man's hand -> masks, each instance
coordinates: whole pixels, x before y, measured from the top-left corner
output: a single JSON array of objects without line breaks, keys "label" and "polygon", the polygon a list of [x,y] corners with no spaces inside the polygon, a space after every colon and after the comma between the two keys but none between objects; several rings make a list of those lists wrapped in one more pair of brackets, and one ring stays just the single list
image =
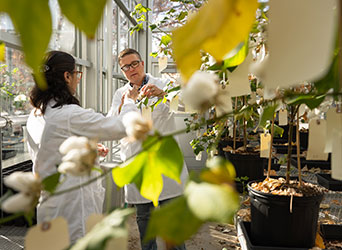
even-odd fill
[{"label": "man's hand", "polygon": [[145,96],[150,97],[162,97],[167,93],[163,91],[163,90],[159,88],[156,85],[149,83],[142,87],[141,91]]},{"label": "man's hand", "polygon": [[134,100],[135,101],[136,101],[139,95],[138,87],[139,88],[137,85],[133,85],[133,88],[130,90],[128,90],[127,95],[127,97]]}]

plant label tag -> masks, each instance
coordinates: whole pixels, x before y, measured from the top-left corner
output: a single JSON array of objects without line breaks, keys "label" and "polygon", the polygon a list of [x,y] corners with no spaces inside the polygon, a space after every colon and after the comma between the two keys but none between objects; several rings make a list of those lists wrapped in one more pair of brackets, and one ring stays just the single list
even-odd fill
[{"label": "plant label tag", "polygon": [[86,225],[86,233],[87,233],[98,223],[106,216],[102,214],[92,214],[87,218]]},{"label": "plant label tag", "polygon": [[165,56],[161,56],[163,57],[159,57],[158,60],[159,72],[160,72],[167,68],[168,58]]},{"label": "plant label tag", "polygon": [[149,120],[152,121],[152,115],[151,108],[146,106],[142,106],[141,111],[142,112],[142,116],[145,120]]},{"label": "plant label tag", "polygon": [[286,109],[283,109],[279,110],[279,125],[282,126],[287,125],[288,123],[288,113]]},{"label": "plant label tag", "polygon": [[178,96],[176,96],[171,100],[170,105],[170,110],[176,112],[178,111],[179,100]]},{"label": "plant label tag", "polygon": [[[342,136],[339,130],[334,129],[331,131],[334,135],[332,143],[332,150],[331,169],[331,176],[333,179],[342,180],[342,164],[341,166],[342,158]],[[342,116],[342,114],[337,114],[341,116]]]},{"label": "plant label tag", "polygon": [[342,131],[342,114],[336,112],[336,108],[335,107],[329,109],[326,114],[326,119],[327,123],[326,132],[327,137],[324,150],[325,153],[329,153],[332,152],[333,148],[333,141],[336,137],[335,133],[333,133],[334,128],[336,131],[334,132]]},{"label": "plant label tag", "polygon": [[196,155],[196,161],[201,161],[202,159],[202,151],[200,152]]},{"label": "plant label tag", "polygon": [[[318,79],[325,74],[331,63],[331,54],[334,49],[337,19],[336,10],[337,1],[333,0],[328,0],[324,1],[318,0],[289,0],[285,1],[269,1],[270,8],[269,19],[273,21],[268,24],[268,42],[269,54],[267,62],[262,69],[264,69],[260,76],[264,85],[270,88],[287,87],[299,83],[304,80],[310,81]],[[293,16],[299,16],[302,18],[288,20],[289,13]],[[316,48],[313,54],[311,48]],[[309,29],[310,26],[316,29]],[[306,8],[305,12],[301,11]]]},{"label": "plant label tag", "polygon": [[301,104],[299,107],[298,111],[299,117],[303,116],[305,114],[306,110],[306,105],[305,104]]},{"label": "plant label tag", "polygon": [[309,128],[308,149],[306,159],[309,160],[321,160],[326,161],[328,158],[328,153],[324,153],[324,150],[326,138],[326,121],[321,119],[312,119],[309,123]]},{"label": "plant label tag", "polygon": [[[106,250],[117,249],[124,250],[128,249],[128,233],[124,233],[122,232],[119,237],[111,238],[113,239],[108,240],[104,249]],[[92,214],[87,218],[86,225],[86,233],[88,233],[93,229],[95,225],[99,223],[104,219],[106,215],[102,214]]]},{"label": "plant label tag", "polygon": [[245,95],[249,95],[251,92],[249,80],[248,76],[251,72],[250,73],[249,67],[253,60],[252,52],[250,50],[246,58],[243,63],[238,66],[233,72],[228,75],[229,84],[228,84],[227,88],[229,92],[231,97],[241,96]]},{"label": "plant label tag", "polygon": [[37,250],[42,249],[57,250],[66,249],[70,244],[67,221],[62,217],[58,217],[53,220],[41,223],[30,228],[27,233],[25,239],[25,250]]},{"label": "plant label tag", "polygon": [[271,141],[271,134],[267,133],[261,133],[260,136],[260,157],[263,158],[269,158],[270,149]]}]

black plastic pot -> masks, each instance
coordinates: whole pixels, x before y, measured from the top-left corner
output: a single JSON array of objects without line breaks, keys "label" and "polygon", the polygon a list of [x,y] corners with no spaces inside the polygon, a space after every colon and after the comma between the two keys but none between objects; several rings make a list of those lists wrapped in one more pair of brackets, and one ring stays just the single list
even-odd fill
[{"label": "black plastic pot", "polygon": [[317,180],[320,185],[330,190],[335,191],[342,191],[342,181],[336,180],[332,178],[330,174],[326,174],[318,173],[317,175],[316,173]]},{"label": "black plastic pot", "polygon": [[236,172],[236,177],[242,177],[247,176],[249,181],[255,180],[262,179],[264,175],[264,165],[266,161],[267,163],[267,158],[260,158],[260,154],[236,154],[229,152],[225,152],[225,155],[228,160],[234,165]]},{"label": "black plastic pot", "polygon": [[[315,168],[328,169],[326,170],[331,169],[331,154],[329,154],[329,157],[327,161],[309,160],[307,160],[303,157],[300,158],[301,168],[304,168],[306,165],[308,169],[312,168]],[[296,157],[291,157],[291,163],[293,166],[297,168],[297,157],[295,156]]]},{"label": "black plastic pot", "polygon": [[[232,147],[233,149],[233,140],[221,140],[218,144],[218,148],[217,146],[218,151],[218,155],[224,157],[225,157],[225,151],[223,151],[223,147],[224,148],[228,146]],[[236,141],[236,149],[243,146],[243,141],[238,141],[240,140]]]},{"label": "black plastic pot", "polygon": [[252,240],[255,244],[259,245],[281,247],[295,247],[310,248],[314,246],[316,234],[319,209],[319,205],[323,198],[323,194],[311,197],[293,197],[292,204],[292,213],[290,210],[291,196],[286,196],[274,195],[257,191],[251,188],[251,181],[248,185],[248,190],[251,201],[251,234]]}]

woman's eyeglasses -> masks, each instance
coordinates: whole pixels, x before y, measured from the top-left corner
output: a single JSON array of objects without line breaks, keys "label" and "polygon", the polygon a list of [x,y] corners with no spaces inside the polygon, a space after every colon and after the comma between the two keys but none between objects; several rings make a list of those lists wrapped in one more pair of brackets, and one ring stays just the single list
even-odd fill
[{"label": "woman's eyeglasses", "polygon": [[127,64],[121,67],[121,70],[125,72],[126,72],[131,68],[129,67],[136,68],[137,68],[140,62],[141,62],[140,60],[136,60],[129,64]]},{"label": "woman's eyeglasses", "polygon": [[82,71],[78,71],[74,70],[73,73],[76,73],[76,76],[78,80],[81,80],[82,78],[83,72]]}]

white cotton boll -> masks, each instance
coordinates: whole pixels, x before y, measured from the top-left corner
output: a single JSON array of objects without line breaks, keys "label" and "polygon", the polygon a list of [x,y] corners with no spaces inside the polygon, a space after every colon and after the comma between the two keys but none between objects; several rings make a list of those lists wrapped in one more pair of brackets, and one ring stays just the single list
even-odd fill
[{"label": "white cotton boll", "polygon": [[77,162],[81,162],[82,153],[82,149],[72,149],[67,152],[67,153],[62,159],[63,162],[70,161],[77,163]]},{"label": "white cotton boll", "polygon": [[59,150],[61,154],[67,154],[68,152],[69,151],[73,149],[79,149],[88,147],[89,143],[89,142],[88,138],[84,137],[71,136],[63,142],[60,146]]},{"label": "white cotton boll", "polygon": [[203,111],[210,107],[214,102],[215,97],[218,92],[219,87],[217,83],[219,82],[218,76],[207,72],[196,71],[189,80],[187,84],[183,90],[182,88],[182,99],[184,103],[199,111]]},{"label": "white cotton boll", "polygon": [[217,115],[219,117],[232,111],[233,110],[231,98],[229,91],[226,89],[220,89],[216,97],[215,103]]},{"label": "white cotton boll", "polygon": [[20,212],[27,211],[31,209],[33,205],[33,201],[34,197],[33,196],[22,193],[19,193],[12,196],[7,199],[2,203],[1,208],[2,210],[8,213],[15,213]]},{"label": "white cotton boll", "polygon": [[17,191],[26,192],[30,191],[35,189],[35,187],[40,185],[40,180],[33,173],[29,172],[15,172],[5,178],[4,182],[6,186],[12,188]]},{"label": "white cotton boll", "polygon": [[74,162],[68,161],[61,163],[58,168],[58,171],[63,174],[69,174],[73,176],[82,176],[88,174],[89,174],[89,170],[84,167],[83,166],[82,164],[78,164]]},{"label": "white cotton boll", "polygon": [[130,112],[123,116],[123,123],[126,128],[126,132],[128,136],[132,139],[139,140],[141,140],[145,138],[152,127],[151,121],[147,120],[146,120],[142,117],[140,113],[134,112]]}]

